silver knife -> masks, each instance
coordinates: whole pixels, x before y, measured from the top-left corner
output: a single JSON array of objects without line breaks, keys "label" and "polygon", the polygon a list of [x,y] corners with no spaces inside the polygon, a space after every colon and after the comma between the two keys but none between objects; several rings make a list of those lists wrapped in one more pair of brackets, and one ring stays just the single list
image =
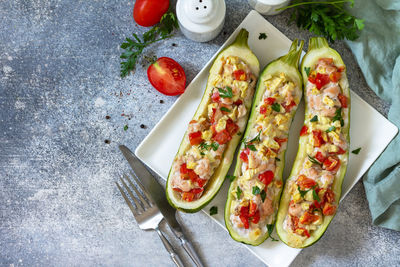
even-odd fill
[{"label": "silver knife", "polygon": [[153,175],[149,172],[141,161],[124,145],[120,145],[119,148],[133,170],[134,174],[140,181],[151,197],[153,202],[157,205],[167,222],[175,236],[181,241],[181,245],[185,250],[193,261],[198,267],[202,267],[204,266],[201,261],[190,242],[186,239],[184,235],[181,227],[176,219],[176,210],[170,206],[166,198],[164,189],[158,182]]}]

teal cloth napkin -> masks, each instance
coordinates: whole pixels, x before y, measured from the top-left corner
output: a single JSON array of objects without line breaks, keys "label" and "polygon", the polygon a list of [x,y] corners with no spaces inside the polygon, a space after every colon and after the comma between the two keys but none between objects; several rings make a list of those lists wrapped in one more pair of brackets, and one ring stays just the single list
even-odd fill
[{"label": "teal cloth napkin", "polygon": [[[375,93],[383,99],[391,104],[388,116],[389,120],[395,124],[400,128],[400,0],[355,0],[355,6],[349,11],[357,17],[364,19],[365,27],[362,31],[359,39],[355,41],[347,41],[357,60],[368,84]],[[395,230],[400,231],[400,134],[398,134],[370,169],[364,177],[364,184],[371,213],[374,224]]]}]

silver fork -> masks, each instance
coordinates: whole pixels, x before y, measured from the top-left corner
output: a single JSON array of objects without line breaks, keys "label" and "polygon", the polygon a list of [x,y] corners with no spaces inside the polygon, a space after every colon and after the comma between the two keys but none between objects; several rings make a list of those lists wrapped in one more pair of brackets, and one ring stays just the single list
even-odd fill
[{"label": "silver fork", "polygon": [[[183,263],[167,239],[158,227],[163,219],[163,216],[156,205],[150,201],[150,198],[139,181],[138,181],[136,177],[132,175],[132,176],[136,183],[140,188],[144,195],[144,196],[138,191],[136,187],[128,176],[129,175],[123,175],[120,179],[123,186],[135,204],[135,208],[134,206],[119,184],[116,182],[118,188],[129,207],[135,219],[139,225],[140,229],[145,230],[155,230],[158,234],[164,246],[168,252],[173,262],[179,267],[184,267]],[[138,197],[139,198],[135,197],[132,191],[123,178],[127,180],[131,187],[135,192]],[[147,200],[143,197],[145,196]]]}]

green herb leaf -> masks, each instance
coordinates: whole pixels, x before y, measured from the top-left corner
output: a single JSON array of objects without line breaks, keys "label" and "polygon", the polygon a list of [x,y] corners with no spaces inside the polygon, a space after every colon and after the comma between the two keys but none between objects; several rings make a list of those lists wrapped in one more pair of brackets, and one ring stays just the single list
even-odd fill
[{"label": "green herb leaf", "polygon": [[264,39],[268,38],[267,37],[266,33],[260,33],[259,36],[259,40]]},{"label": "green herb leaf", "polygon": [[312,191],[314,201],[315,199],[319,204],[320,200],[320,199],[316,191],[315,190],[314,188]]},{"label": "green herb leaf", "polygon": [[220,96],[220,97],[225,98],[232,98],[233,96],[232,88],[228,86],[224,87],[227,89],[218,88],[218,89]]},{"label": "green herb leaf", "polygon": [[216,206],[212,206],[209,211],[211,216],[217,214],[218,214],[218,207]]},{"label": "green herb leaf", "polygon": [[324,36],[331,42],[344,39],[353,40],[357,39],[359,35],[359,31],[365,27],[362,19],[359,19],[350,14],[345,5],[349,3],[351,8],[354,4],[354,0],[336,0],[314,1],[295,0],[288,6],[277,10],[283,10],[293,8],[293,11],[288,24],[296,23],[298,27],[309,31],[319,36]]},{"label": "green herb leaf", "polygon": [[314,117],[310,119],[310,122],[317,122],[318,121],[318,117],[316,114]]},{"label": "green herb leaf", "polygon": [[321,165],[322,163],[318,161],[318,160],[313,157],[309,155],[308,154],[308,158],[311,163]]},{"label": "green herb leaf", "polygon": [[144,49],[150,45],[156,42],[172,37],[173,30],[179,28],[177,20],[173,12],[169,11],[163,15],[159,23],[152,28],[148,31],[143,34],[141,38],[135,33],[132,34],[133,38],[126,38],[120,47],[124,50],[119,58],[123,59],[121,63],[120,76],[123,77],[127,76],[130,72],[134,71],[138,60],[140,57]]},{"label": "green herb leaf", "polygon": [[304,198],[304,197],[307,193],[309,190],[302,190],[301,191],[300,186],[298,186],[298,190],[302,198]]},{"label": "green herb leaf", "polygon": [[277,157],[275,157],[276,162],[277,161],[282,161]]},{"label": "green herb leaf", "polygon": [[258,136],[256,136],[252,139],[250,141],[246,141],[245,139],[241,141],[245,144],[245,148],[249,148],[252,151],[257,151],[257,150],[254,144],[252,143],[256,142],[260,142],[261,140],[261,130],[260,130],[257,135]]},{"label": "green herb leaf", "polygon": [[276,103],[273,103],[271,106],[272,109],[277,112],[280,112],[280,106],[281,108],[280,104]]},{"label": "green herb leaf", "polygon": [[202,150],[210,150],[208,149],[212,146],[206,142],[202,142],[199,146],[199,149]]},{"label": "green herb leaf", "polygon": [[271,238],[272,241],[280,241],[271,236],[272,233],[274,229],[274,224],[267,224],[267,226],[269,238]]},{"label": "green herb leaf", "polygon": [[309,67],[304,67],[304,69],[306,73],[307,77],[309,76],[311,68]]},{"label": "green herb leaf", "polygon": [[237,190],[236,195],[237,193],[237,199],[241,199],[240,198],[242,191],[239,186],[237,186]]},{"label": "green herb leaf", "polygon": [[358,155],[361,150],[361,146],[360,148],[358,148],[352,151],[352,153]]},{"label": "green herb leaf", "polygon": [[262,202],[264,202],[266,197],[266,193],[265,190],[262,190],[260,194],[260,196],[262,200]]},{"label": "green herb leaf", "polygon": [[211,145],[211,148],[215,151],[217,151],[219,147],[219,144],[215,142],[214,141]]},{"label": "green herb leaf", "polygon": [[248,142],[248,143],[259,142],[262,140],[260,138],[261,134],[261,130],[260,130],[257,135],[257,136],[252,139],[249,141]]},{"label": "green herb leaf", "polygon": [[225,107],[221,107],[220,110],[226,112],[230,112],[231,110]]},{"label": "green herb leaf", "polygon": [[127,126],[129,125],[125,125],[123,129],[125,130],[123,131],[127,131],[129,127]]},{"label": "green herb leaf", "polygon": [[231,181],[229,182],[233,182],[236,177],[237,176],[231,175],[226,175],[226,179],[227,178]]},{"label": "green herb leaf", "polygon": [[252,190],[253,195],[255,195],[260,194],[261,190],[258,186],[254,186],[253,185]]},{"label": "green herb leaf", "polygon": [[331,126],[325,131],[328,133],[336,130],[336,127],[335,126]]},{"label": "green herb leaf", "polygon": [[257,151],[256,147],[252,144],[247,145],[245,146],[250,149],[252,151]]},{"label": "green herb leaf", "polygon": [[332,118],[333,122],[338,121],[338,120],[341,121],[343,120],[341,110],[342,112],[342,108],[338,108],[335,113],[335,116]]}]

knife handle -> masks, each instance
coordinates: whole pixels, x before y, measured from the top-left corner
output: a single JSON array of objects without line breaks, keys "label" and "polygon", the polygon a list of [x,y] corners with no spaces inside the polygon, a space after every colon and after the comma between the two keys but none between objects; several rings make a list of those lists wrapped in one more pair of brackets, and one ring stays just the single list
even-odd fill
[{"label": "knife handle", "polygon": [[178,267],[184,267],[184,265],[179,256],[174,250],[172,246],[164,235],[158,227],[155,229],[159,236],[164,246],[168,252],[172,260],[175,264]]},{"label": "knife handle", "polygon": [[190,257],[196,265],[198,267],[204,267],[200,259],[190,242],[182,235],[183,236],[179,237],[181,244]]}]

